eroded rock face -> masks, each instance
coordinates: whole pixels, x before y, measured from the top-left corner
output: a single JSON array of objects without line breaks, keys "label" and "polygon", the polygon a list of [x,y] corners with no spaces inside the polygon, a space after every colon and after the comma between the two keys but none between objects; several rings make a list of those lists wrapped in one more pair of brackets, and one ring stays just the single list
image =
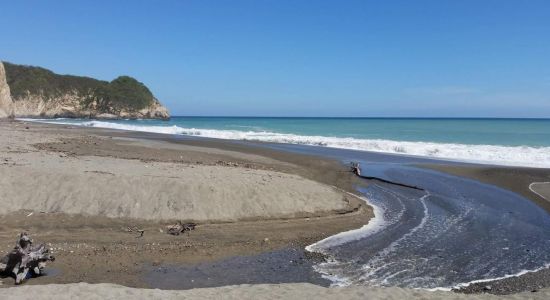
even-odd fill
[{"label": "eroded rock face", "polygon": [[3,63],[0,60],[0,118],[6,118],[15,116],[13,111],[14,105],[8,84],[7,85],[6,75]]},{"label": "eroded rock face", "polygon": [[25,97],[17,98],[14,102],[14,117],[63,118],[84,118],[107,119],[170,119],[169,111],[155,98],[153,104],[146,108],[137,111],[121,110],[115,113],[106,112],[96,109],[94,104],[85,107],[81,105],[83,96],[77,93],[77,91],[73,91],[56,97],[45,100],[43,96],[29,94]]},{"label": "eroded rock face", "polygon": [[13,117],[48,118],[82,118],[115,119],[125,118],[134,119],[169,119],[170,117],[168,110],[155,97],[147,107],[140,109],[123,108],[105,107],[105,105],[100,105],[101,99],[97,99],[97,95],[93,94],[93,89],[66,89],[62,92],[47,96],[42,92],[26,92],[14,94],[9,85],[4,64],[0,61],[0,118]]}]

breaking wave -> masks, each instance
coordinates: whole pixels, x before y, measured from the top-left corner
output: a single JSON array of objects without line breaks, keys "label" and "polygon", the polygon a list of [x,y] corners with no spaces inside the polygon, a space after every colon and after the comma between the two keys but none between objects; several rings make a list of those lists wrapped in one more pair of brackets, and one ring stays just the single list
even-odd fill
[{"label": "breaking wave", "polygon": [[379,139],[364,139],[345,137],[312,136],[262,131],[220,130],[214,129],[187,128],[176,126],[151,126],[127,124],[106,121],[62,120],[43,120],[23,119],[27,121],[35,121],[62,124],[67,124],[91,127],[107,128],[124,130],[195,136],[234,140],[242,140],[309,145],[346,149],[390,153],[469,162],[516,166],[539,167],[550,167],[550,147],[510,146],[488,145],[476,145],[449,143],[419,142],[399,141]]}]

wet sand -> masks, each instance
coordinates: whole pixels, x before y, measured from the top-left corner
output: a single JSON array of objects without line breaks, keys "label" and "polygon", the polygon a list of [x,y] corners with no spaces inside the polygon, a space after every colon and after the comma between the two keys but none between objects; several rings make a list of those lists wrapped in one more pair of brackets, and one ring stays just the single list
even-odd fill
[{"label": "wet sand", "polygon": [[[0,224],[0,250],[8,251],[13,245],[15,235],[21,231],[29,231],[37,242],[48,242],[58,259],[50,265],[56,276],[46,276],[30,280],[29,285],[50,283],[103,282],[120,284],[132,287],[151,287],[143,277],[154,267],[160,268],[172,265],[187,266],[222,261],[236,257],[255,257],[264,253],[289,249],[298,249],[336,233],[356,228],[366,224],[372,215],[372,209],[353,197],[346,197],[346,209],[322,209],[311,212],[304,211],[271,216],[259,215],[238,218],[238,223],[233,220],[206,220],[187,236],[171,237],[161,231],[170,220],[134,218],[124,216],[113,218],[103,216],[57,212],[35,212],[29,217],[31,210],[22,210],[2,217]],[[103,129],[16,122],[0,122],[0,130],[16,131],[29,147],[0,150],[0,168],[17,167],[18,161],[12,157],[32,152],[48,162],[52,155],[62,160],[80,160],[84,163],[113,160],[157,168],[165,163],[183,167],[209,167],[274,172],[295,176],[331,187],[354,193],[355,176],[339,161],[308,155],[290,153],[248,143],[208,139],[198,139],[156,134],[107,130]],[[493,168],[489,169],[439,165],[431,167],[451,173],[469,177],[514,191],[527,197],[548,210],[549,206],[522,184],[548,180],[550,176],[547,170],[512,168]],[[503,293],[531,290],[534,279],[526,283],[506,284],[516,287]],[[137,233],[128,231],[128,227],[146,230],[143,238],[137,238]],[[4,287],[12,285],[11,279],[1,279]],[[499,292],[494,289],[471,290],[475,292]],[[28,138],[28,132],[35,133],[41,138]],[[93,175],[113,176],[100,170]],[[294,278],[295,282],[308,281],[303,278]],[[229,282],[223,284],[237,284],[241,282]]]},{"label": "wet sand", "polygon": [[[451,174],[477,180],[486,183],[498,186],[521,195],[532,201],[550,213],[550,201],[543,197],[547,194],[547,185],[545,184],[538,187],[538,189],[533,190],[532,182],[545,182],[550,180],[550,169],[514,168],[510,167],[490,166],[475,166],[471,165],[465,166],[435,165],[422,165],[426,167]],[[509,294],[524,291],[536,291],[541,289],[550,287],[550,267],[536,272],[530,272],[520,276],[503,279],[477,283],[472,284],[456,291],[463,293],[480,293]]]},{"label": "wet sand", "polygon": [[466,165],[462,166],[444,165],[423,165],[423,166],[451,174],[474,179],[484,183],[495,185],[519,194],[531,200],[549,212],[550,212],[550,201],[533,192],[529,186],[534,182],[541,182],[550,181],[550,169],[542,169],[511,167],[489,166],[484,166]]},{"label": "wet sand", "polygon": [[532,182],[529,187],[531,191],[535,192],[534,193],[548,201],[550,201],[550,182]]},{"label": "wet sand", "polygon": [[[337,162],[314,157],[281,153],[273,151],[252,148],[247,152],[226,146],[224,142],[209,141],[202,144],[196,141],[188,143],[162,141],[166,136],[157,135],[154,139],[140,139],[140,134],[19,122],[0,122],[4,143],[0,152],[0,167],[3,185],[16,187],[18,193],[2,194],[4,214],[0,220],[0,251],[5,253],[13,247],[17,233],[28,231],[36,242],[46,242],[58,260],[48,266],[55,269],[55,276],[46,276],[29,280],[27,284],[87,282],[91,283],[110,282],[135,287],[149,287],[143,278],[149,266],[187,264],[214,261],[239,255],[253,255],[290,247],[300,248],[333,234],[362,226],[371,218],[373,212],[362,201],[345,192],[352,190],[353,175]],[[121,187],[127,172],[134,176],[148,177],[146,181],[136,182],[133,198],[146,193],[152,186],[149,177],[169,173],[169,178],[155,177],[155,183],[164,182],[167,190],[162,197],[181,197],[174,199],[180,204],[200,205],[218,212],[217,217],[204,214],[187,215],[184,208],[180,215],[163,215],[156,206],[150,207],[151,216],[145,215],[148,210],[135,210],[113,202],[105,191],[113,193],[113,198],[125,196],[116,190]],[[169,191],[175,176],[181,176],[181,181],[207,177],[206,188],[225,188],[219,201],[226,201],[226,209],[218,210],[216,202],[204,203],[186,200],[187,195],[208,196],[206,192],[197,193],[190,184],[188,189]],[[188,235],[171,236],[162,231],[176,220],[195,220],[200,225]],[[82,195],[81,187],[89,179],[96,189],[102,191],[101,196]],[[280,206],[255,208],[244,202],[248,197],[267,203],[274,202]],[[319,188],[334,194],[319,205]],[[311,185],[311,194],[303,194],[303,185]],[[13,279],[1,279],[4,287],[12,285]],[[265,199],[261,196],[263,189],[273,189]],[[145,230],[144,236],[138,239],[136,229]],[[86,201],[70,197],[91,197]],[[279,194],[280,199],[273,199],[273,194]],[[151,197],[144,197],[142,201],[150,201]],[[108,205],[100,203],[106,197]],[[292,201],[303,196],[302,201]],[[30,199],[33,194],[39,199]],[[48,186],[48,175],[52,184]],[[97,193],[89,189],[89,194]],[[63,196],[62,201],[56,195]]]}]

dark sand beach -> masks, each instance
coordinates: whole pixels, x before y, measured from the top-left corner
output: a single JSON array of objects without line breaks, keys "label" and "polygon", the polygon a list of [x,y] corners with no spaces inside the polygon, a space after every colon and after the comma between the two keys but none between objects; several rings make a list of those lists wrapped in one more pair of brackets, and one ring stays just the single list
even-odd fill
[{"label": "dark sand beach", "polygon": [[[550,180],[550,169],[540,169],[512,167],[488,166],[476,166],[472,165],[459,167],[446,165],[424,165],[427,167],[448,173],[473,179],[490,184],[496,185],[519,194],[531,200],[550,213],[550,202],[540,195],[545,195],[546,190],[542,190],[539,194],[533,192],[529,187],[534,182],[544,182]],[[516,276],[504,279],[477,283],[472,284],[456,291],[466,293],[483,293],[510,294],[515,292],[528,290],[535,291],[550,286],[550,268],[545,268],[539,271],[530,272],[520,276]]]},{"label": "dark sand beach", "polygon": [[[6,214],[1,219],[2,251],[6,252],[13,247],[17,233],[23,231],[31,232],[36,242],[47,242],[57,259],[51,266],[56,269],[55,276],[45,276],[30,280],[29,284],[88,282],[92,283],[109,282],[135,287],[148,287],[142,276],[149,270],[148,266],[158,266],[162,264],[191,264],[218,260],[239,255],[253,255],[285,248],[302,248],[307,245],[336,233],[359,227],[368,222],[372,214],[370,208],[360,201],[347,193],[336,191],[344,204],[341,209],[309,211],[308,203],[304,203],[304,207],[291,207],[292,214],[274,214],[270,217],[251,215],[233,220],[199,220],[197,228],[188,235],[174,237],[165,233],[165,226],[180,219],[185,221],[187,214],[183,213],[179,219],[146,220],[131,218],[109,218],[102,215],[68,214],[61,210],[57,204],[51,205],[53,211],[35,212],[31,215],[32,208]],[[216,185],[217,176],[227,178],[224,169],[236,169],[242,172],[253,170],[291,174],[317,181],[329,183],[343,190],[350,190],[354,176],[336,162],[304,156],[252,148],[247,152],[236,152],[242,146],[224,147],[225,143],[220,141],[182,141],[167,143],[161,140],[169,138],[161,135],[148,136],[148,140],[135,139],[142,135],[135,133],[39,124],[24,124],[20,122],[0,122],[1,131],[24,137],[23,143],[7,136],[2,151],[2,176],[9,176],[18,168],[29,168],[21,172],[35,172],[41,166],[29,163],[30,159],[19,155],[37,155],[36,161],[59,160],[69,160],[76,165],[93,158],[108,158],[123,165],[112,167],[119,170],[124,164],[134,162],[152,168],[158,168],[158,164],[168,164],[202,173],[204,168],[217,167],[223,169],[211,174],[210,180]],[[86,170],[98,176],[109,178],[115,176],[108,171]],[[138,232],[128,232],[128,227],[142,229],[146,231],[142,238],[137,238]],[[52,194],[43,196],[53,200],[61,190],[54,189],[45,191]],[[12,285],[12,280],[3,279],[3,288]],[[51,182],[59,188],[68,188],[59,183]],[[166,144],[166,148],[158,147],[158,143]],[[287,182],[275,188],[282,189]],[[44,142],[53,136],[54,141]],[[44,167],[45,172],[52,171]]]},{"label": "dark sand beach", "polygon": [[[427,167],[442,171],[447,173],[470,178],[486,183],[496,185],[512,191],[530,199],[546,210],[550,212],[550,201],[533,192],[530,188],[530,185],[535,182],[543,182],[550,181],[550,169],[545,169],[513,167],[487,166],[479,166],[471,165],[467,166],[433,165],[424,165]],[[548,193],[545,189],[541,193]]]},{"label": "dark sand beach", "polygon": [[[1,250],[7,252],[13,245],[16,235],[23,230],[31,233],[37,242],[46,242],[58,259],[48,267],[51,275],[28,280],[28,285],[59,283],[113,283],[137,288],[160,287],[150,275],[155,272],[164,272],[173,276],[192,277],[193,270],[177,271],[178,266],[200,269],[196,284],[189,280],[179,286],[172,284],[168,288],[189,288],[251,283],[276,283],[268,280],[257,280],[260,271],[250,267],[247,261],[261,261],[268,273],[283,267],[290,276],[280,282],[309,282],[327,286],[327,281],[306,270],[324,258],[304,252],[304,247],[329,236],[366,225],[373,216],[372,208],[353,195],[359,179],[340,161],[324,157],[280,150],[275,146],[256,143],[180,137],[167,135],[11,121],[2,121],[0,125],[0,133],[5,141],[0,150],[2,177],[17,175],[22,184],[34,181],[24,177],[54,173],[60,168],[73,168],[64,178],[51,177],[53,188],[40,191],[49,204],[36,211],[32,201],[27,201],[28,208],[4,212],[0,222]],[[230,201],[228,208],[212,217],[200,214],[200,206],[193,201],[197,214],[166,215],[155,206],[142,209],[123,207],[117,203],[97,204],[98,208],[79,204],[75,207],[56,202],[56,195],[68,195],[73,192],[69,183],[79,177],[71,172],[87,175],[77,180],[89,180],[90,184],[113,184],[106,191],[114,192],[119,184],[126,184],[124,172],[132,172],[132,176],[145,178],[134,187],[138,190],[159,182],[149,180],[169,172],[168,184],[182,174],[195,178],[207,178],[223,189],[224,201]],[[548,180],[550,172],[544,169],[476,167],[439,163],[428,168],[474,179],[506,189],[524,196],[546,210],[550,207],[544,199],[529,190],[529,183]],[[496,282],[471,285],[460,292],[505,294],[542,289],[549,286],[548,271],[544,270]],[[278,196],[281,207],[264,206],[257,209],[241,201],[240,194],[233,195],[236,189],[243,189],[242,180],[260,180],[275,191],[288,188],[292,193]],[[165,227],[176,220],[191,220],[199,222],[197,228],[189,234],[175,237],[165,234]],[[243,268],[243,276],[213,282],[206,273],[219,278],[237,265]],[[314,191],[326,187],[325,200],[315,204],[306,201]],[[14,284],[10,278],[4,278],[2,288]],[[200,196],[207,192],[188,190],[189,195]],[[303,181],[295,191],[290,182]],[[146,230],[142,238],[135,229]],[[305,201],[284,201],[302,197]],[[182,197],[180,205],[191,201]],[[277,253],[266,259],[261,255]],[[232,205],[241,207],[233,212]],[[173,193],[186,192],[174,189]],[[4,180],[4,185],[14,183]]]}]

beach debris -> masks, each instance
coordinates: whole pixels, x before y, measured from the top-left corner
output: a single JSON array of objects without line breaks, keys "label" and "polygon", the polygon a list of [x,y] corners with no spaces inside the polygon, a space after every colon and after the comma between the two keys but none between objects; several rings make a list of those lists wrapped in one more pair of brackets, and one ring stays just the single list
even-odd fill
[{"label": "beach debris", "polygon": [[176,224],[170,225],[166,227],[167,231],[168,234],[175,235],[179,235],[183,233],[187,232],[188,236],[191,230],[194,230],[197,225],[196,223],[183,223],[179,220]]},{"label": "beach debris", "polygon": [[216,165],[218,165],[232,167],[238,167],[239,165],[239,163],[235,162],[219,160],[216,163]]},{"label": "beach debris", "polygon": [[145,230],[141,229],[140,230],[137,226],[131,227],[128,226],[126,229],[126,232],[132,233],[130,232],[136,232],[140,234],[135,238],[140,238],[144,236],[144,234]]},{"label": "beach debris", "polygon": [[56,260],[49,252],[44,243],[37,246],[33,246],[33,241],[27,233],[21,233],[19,236],[14,249],[5,256],[0,259],[0,273],[14,276],[16,285],[23,283],[27,279],[43,274],[43,270],[46,266],[46,262]]},{"label": "beach debris", "polygon": [[351,167],[351,172],[352,172],[358,176],[361,176],[360,164],[357,162],[352,162],[350,163]]}]

